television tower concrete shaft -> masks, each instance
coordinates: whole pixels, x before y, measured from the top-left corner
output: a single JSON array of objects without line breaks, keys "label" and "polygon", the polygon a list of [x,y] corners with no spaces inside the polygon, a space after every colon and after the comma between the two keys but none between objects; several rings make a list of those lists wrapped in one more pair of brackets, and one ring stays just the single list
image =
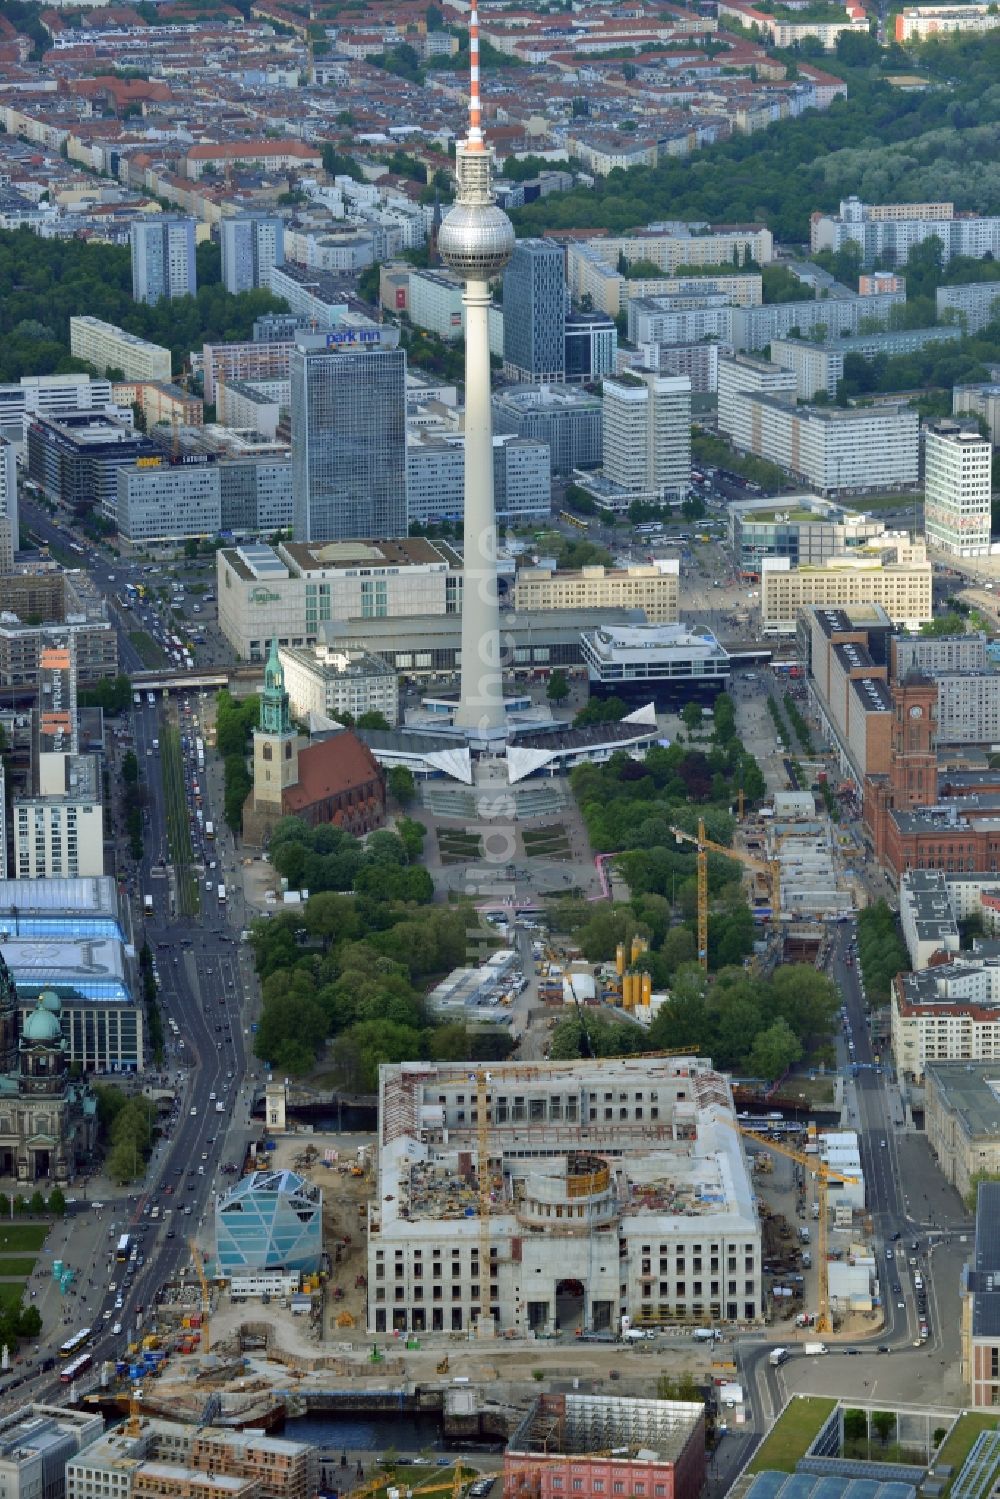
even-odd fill
[{"label": "television tower concrete shaft", "polygon": [[438,249],[442,258],[465,282],[463,301],[466,316],[465,395],[464,564],[463,580],[461,688],[455,726],[490,739],[502,738],[505,726],[500,642],[488,323],[489,283],[506,266],[515,245],[512,223],[495,202],[492,183],[493,156],[483,139],[481,124],[478,13],[474,2],[470,14],[470,78],[469,131],[456,153],[457,197],[439,230]]}]

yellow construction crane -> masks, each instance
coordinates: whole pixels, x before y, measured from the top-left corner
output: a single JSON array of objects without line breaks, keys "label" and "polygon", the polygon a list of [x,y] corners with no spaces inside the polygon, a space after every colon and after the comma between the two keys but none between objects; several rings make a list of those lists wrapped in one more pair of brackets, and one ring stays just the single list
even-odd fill
[{"label": "yellow construction crane", "polygon": [[780,918],[780,862],[776,860],[763,861],[737,848],[726,847],[707,838],[703,818],[699,818],[697,836],[675,826],[671,828],[676,840],[697,845],[697,938],[698,960],[703,970],[708,972],[708,921],[709,911],[708,888],[708,853],[715,852],[740,863],[745,867],[766,876],[771,900],[772,922],[776,926]]},{"label": "yellow construction crane", "polygon": [[802,1166],[816,1176],[819,1213],[817,1224],[818,1296],[819,1308],[816,1325],[816,1332],[827,1333],[832,1331],[829,1303],[827,1194],[830,1181],[851,1185],[857,1184],[858,1178],[837,1171],[818,1158],[806,1154],[739,1124],[732,1124],[741,1136],[755,1141],[766,1149],[789,1158]]},{"label": "yellow construction crane", "polygon": [[451,1490],[452,1499],[459,1499],[466,1483],[485,1477],[495,1477],[499,1474],[481,1474],[470,1468],[464,1468],[461,1463],[456,1462],[453,1477],[418,1483],[411,1489],[412,1496],[433,1494]]},{"label": "yellow construction crane", "polygon": [[192,1259],[202,1292],[202,1334],[201,1347],[203,1352],[208,1353],[210,1349],[210,1338],[209,1323],[211,1306],[210,1293],[201,1254],[193,1237],[189,1242]]},{"label": "yellow construction crane", "polygon": [[129,1418],[126,1429],[128,1436],[138,1436],[141,1430],[140,1413],[142,1398],[142,1391],[133,1385],[129,1395]]}]

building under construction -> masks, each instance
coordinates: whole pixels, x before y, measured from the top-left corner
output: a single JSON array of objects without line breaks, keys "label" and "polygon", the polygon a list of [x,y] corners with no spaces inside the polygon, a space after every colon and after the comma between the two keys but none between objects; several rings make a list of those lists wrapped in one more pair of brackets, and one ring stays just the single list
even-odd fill
[{"label": "building under construction", "polygon": [[312,1499],[318,1491],[319,1473],[318,1449],[313,1445],[268,1436],[256,1431],[228,1431],[202,1425],[187,1426],[177,1422],[139,1417],[99,1437],[65,1465],[66,1499],[98,1499],[113,1492],[119,1499],[212,1499],[214,1482],[214,1499]]},{"label": "building under construction", "polygon": [[569,1394],[540,1396],[515,1432],[504,1455],[503,1499],[567,1499],[571,1495],[592,1499],[621,1494],[648,1499],[697,1499],[705,1482],[705,1406],[700,1402]]},{"label": "building under construction", "polygon": [[368,1328],[372,1333],[486,1330],[495,1332],[620,1331],[625,1317],[635,1326],[759,1321],[762,1317],[761,1230],[728,1082],[703,1058],[650,1056],[565,1062],[489,1064],[488,1071],[465,1063],[400,1063],[380,1067],[378,1188],[369,1216]]}]

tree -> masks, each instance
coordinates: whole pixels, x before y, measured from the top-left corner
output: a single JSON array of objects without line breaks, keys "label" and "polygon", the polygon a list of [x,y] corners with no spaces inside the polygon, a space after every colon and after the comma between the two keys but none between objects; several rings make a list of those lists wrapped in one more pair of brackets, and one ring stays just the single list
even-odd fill
[{"label": "tree", "polygon": [[671,977],[683,965],[693,962],[697,956],[697,945],[695,936],[687,926],[679,926],[671,929],[664,940],[660,953]]},{"label": "tree", "polygon": [[569,695],[570,690],[568,681],[565,672],[560,669],[554,669],[550,675],[547,686],[547,697],[550,702],[557,704],[564,702]]},{"label": "tree", "polygon": [[749,1066],[754,1075],[770,1080],[780,1077],[803,1055],[802,1045],[784,1019],[780,1019],[756,1037],[749,1058]]},{"label": "tree", "polygon": [[416,785],[413,773],[406,767],[401,765],[392,767],[388,772],[387,777],[388,790],[396,802],[404,808],[412,803],[416,794]]},{"label": "tree", "polygon": [[681,717],[685,727],[691,734],[701,727],[703,720],[701,707],[698,702],[691,700],[684,704]]},{"label": "tree", "polygon": [[844,1411],[843,1420],[843,1436],[845,1441],[854,1442],[864,1441],[867,1437],[868,1429],[866,1413],[862,1410],[856,1409],[849,1409]]},{"label": "tree", "polygon": [[57,1185],[50,1193],[48,1201],[48,1210],[51,1215],[58,1217],[64,1217],[66,1210],[66,1202],[65,1197],[61,1189]]},{"label": "tree", "polygon": [[954,635],[960,635],[965,633],[965,619],[958,612],[950,611],[922,624],[920,633],[924,636],[935,637]]},{"label": "tree", "polygon": [[133,786],[138,782],[139,769],[137,755],[131,750],[127,750],[122,759],[121,770],[122,778],[126,786]]},{"label": "tree", "polygon": [[896,1426],[896,1417],[893,1412],[877,1411],[871,1415],[871,1424],[878,1435],[883,1446],[887,1445],[890,1437]]}]

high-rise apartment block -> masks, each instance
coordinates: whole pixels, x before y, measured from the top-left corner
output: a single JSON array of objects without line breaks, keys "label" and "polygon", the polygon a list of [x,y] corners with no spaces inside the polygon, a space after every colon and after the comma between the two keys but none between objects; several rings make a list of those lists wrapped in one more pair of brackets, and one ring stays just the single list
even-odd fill
[{"label": "high-rise apartment block", "polygon": [[606,480],[627,492],[660,500],[684,498],[689,490],[691,465],[691,382],[686,376],[671,377],[640,371],[605,380],[603,387],[603,439],[604,473]]},{"label": "high-rise apartment block", "polygon": [[563,250],[554,242],[541,239],[523,239],[518,242],[503,277],[504,335],[504,371],[508,378],[533,383],[561,381],[565,378],[565,340],[566,286]]},{"label": "high-rise apartment block", "polygon": [[12,550],[17,551],[19,544],[18,498],[16,458],[14,446],[4,438],[0,438],[0,518],[9,522]]},{"label": "high-rise apartment block", "polygon": [[736,445],[783,468],[822,495],[907,488],[917,483],[919,468],[918,450],[919,420],[916,410],[904,403],[887,402],[871,407],[793,406],[776,394],[759,393],[741,396],[738,403],[747,410],[744,430],[734,439]]},{"label": "high-rise apartment block", "polygon": [[343,334],[298,335],[290,360],[294,536],[298,541],[406,537],[408,529],[406,481],[406,355],[396,344],[397,334],[391,329],[344,330]]},{"label": "high-rise apartment block", "polygon": [[[88,315],[70,317],[70,347],[72,355],[93,365],[103,375],[112,369],[119,370],[125,380],[169,382],[171,377],[171,354],[169,349],[145,340],[115,325]],[[45,407],[38,405],[39,413],[49,414]],[[80,402],[73,410],[92,404]]]},{"label": "high-rise apartment block", "polygon": [[902,203],[869,205],[852,196],[840,202],[840,212],[836,215],[815,214],[810,225],[812,253],[823,250],[838,251],[850,243],[858,246],[864,265],[870,265],[879,257],[889,257],[898,265],[904,265],[912,248],[933,237],[940,241],[944,263],[957,255],[981,258],[1000,255],[1000,216],[981,216],[969,213],[956,214],[951,202]]},{"label": "high-rise apartment block", "polygon": [[960,326],[955,330],[971,334],[979,332],[996,317],[1000,300],[1000,281],[961,283],[937,288],[935,294],[937,317],[944,322],[951,313]]},{"label": "high-rise apartment block", "polygon": [[265,215],[251,215],[224,219],[220,226],[221,266],[223,286],[233,294],[268,286],[271,267],[284,263],[284,223],[280,217]]},{"label": "high-rise apartment block", "polygon": [[194,295],[197,286],[195,240],[195,222],[192,218],[158,215],[147,221],[133,221],[130,230],[133,298],[138,302],[155,303],[165,298],[171,299]]},{"label": "high-rise apartment block", "polygon": [[953,415],[957,417],[977,417],[982,419],[987,425],[991,439],[995,446],[1000,436],[1000,385],[995,381],[988,383],[953,386]]},{"label": "high-rise apartment block", "polygon": [[742,397],[752,393],[768,392],[789,405],[794,405],[796,397],[796,378],[794,372],[766,360],[738,354],[730,356],[720,356],[718,363],[718,430],[746,448],[750,445],[747,429],[748,409]]},{"label": "high-rise apartment block", "polygon": [[957,421],[943,420],[927,426],[925,434],[925,531],[930,544],[960,557],[980,556],[989,554],[991,534],[991,478],[992,444],[975,429],[963,428]]}]

